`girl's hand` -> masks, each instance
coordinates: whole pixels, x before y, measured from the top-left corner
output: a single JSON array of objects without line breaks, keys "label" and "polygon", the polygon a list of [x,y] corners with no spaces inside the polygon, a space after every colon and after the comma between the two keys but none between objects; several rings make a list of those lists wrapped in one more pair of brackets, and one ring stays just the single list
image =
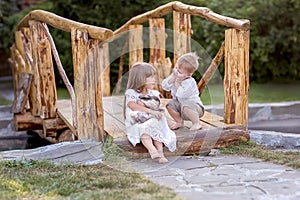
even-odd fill
[{"label": "girl's hand", "polygon": [[159,111],[155,111],[150,109],[149,115],[150,114],[151,114],[155,116],[155,119],[156,117],[159,121],[162,117],[162,113]]}]

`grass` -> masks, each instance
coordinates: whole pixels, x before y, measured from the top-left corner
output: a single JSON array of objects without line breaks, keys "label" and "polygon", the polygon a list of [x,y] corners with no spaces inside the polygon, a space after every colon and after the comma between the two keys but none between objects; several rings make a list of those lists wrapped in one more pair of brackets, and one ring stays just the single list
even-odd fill
[{"label": "grass", "polygon": [[[254,83],[250,85],[249,94],[249,103],[268,103],[272,102],[293,101],[300,101],[300,92],[296,92],[300,90],[300,83],[287,84],[281,83],[254,84]],[[203,92],[201,96],[202,101],[205,105],[212,104],[220,104],[224,103],[224,93],[223,84],[217,85],[209,85]]]},{"label": "grass", "polygon": [[155,184],[138,173],[131,173],[114,170],[103,164],[85,166],[81,165],[55,165],[46,161],[20,160],[22,161],[0,161],[0,199],[59,199],[103,199],[107,200],[144,199],[181,199],[176,194],[166,187]]},{"label": "grass", "polygon": [[6,99],[0,96],[0,105],[11,105],[12,103],[12,101]]},{"label": "grass", "polygon": [[177,194],[167,187],[155,184],[144,176],[136,172],[132,169],[118,170],[122,167],[126,166],[126,162],[130,162],[127,158],[123,156],[119,148],[113,144],[111,139],[108,139],[103,148],[105,155],[103,164],[89,165],[76,165],[66,164],[56,165],[45,160],[37,161],[32,160],[8,161],[0,161],[0,199],[65,199],[84,199],[109,200],[144,199],[177,200],[182,199]]},{"label": "grass", "polygon": [[261,159],[265,161],[271,162],[291,167],[295,169],[300,169],[300,151],[275,151],[267,147],[265,147],[258,145],[251,141],[247,142],[241,141],[241,142],[226,148],[222,148],[221,150],[221,154],[230,155],[236,155],[244,157],[249,157]]},{"label": "grass", "polygon": [[[249,103],[265,103],[271,102],[294,101],[300,101],[300,93],[298,92],[300,88],[300,82],[295,83],[287,84],[281,83],[277,83],[257,84],[251,83],[249,91]],[[217,85],[209,85],[203,92],[201,96],[202,101],[205,105],[214,104],[220,104],[224,103],[224,91],[222,83]],[[57,93],[58,99],[69,99],[70,97],[66,88],[57,88]],[[0,105],[11,105],[12,102],[5,99],[0,96]]]}]

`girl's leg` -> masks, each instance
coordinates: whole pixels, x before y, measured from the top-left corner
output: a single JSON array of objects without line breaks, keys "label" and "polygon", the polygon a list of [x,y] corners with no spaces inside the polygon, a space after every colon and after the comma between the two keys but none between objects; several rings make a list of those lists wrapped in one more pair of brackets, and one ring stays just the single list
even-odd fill
[{"label": "girl's leg", "polygon": [[168,111],[168,112],[173,119],[174,119],[175,123],[176,124],[173,124],[170,128],[173,130],[180,128],[182,125],[182,119],[180,113],[172,109],[170,105],[169,107],[168,104],[166,107]]},{"label": "girl's leg", "polygon": [[165,157],[163,151],[163,146],[162,142],[161,142],[154,140],[153,141],[154,145],[158,151],[161,157],[162,158],[159,158],[158,162],[161,163],[167,163],[168,161]]},{"label": "girl's leg", "polygon": [[162,158],[161,157],[161,156],[156,148],[153,144],[153,140],[152,139],[149,135],[143,134],[141,137],[142,144],[145,146],[149,153],[152,159]]},{"label": "girl's leg", "polygon": [[191,125],[190,130],[198,130],[202,128],[202,124],[201,126],[200,121],[199,114],[195,111],[193,110],[188,107],[184,107],[183,110],[183,111],[185,115],[186,116],[191,120],[192,124],[192,127]]}]

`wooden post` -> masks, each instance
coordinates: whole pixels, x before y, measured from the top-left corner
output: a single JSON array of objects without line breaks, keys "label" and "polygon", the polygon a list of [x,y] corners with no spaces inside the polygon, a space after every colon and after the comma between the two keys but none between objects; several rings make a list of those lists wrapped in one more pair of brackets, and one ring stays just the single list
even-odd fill
[{"label": "wooden post", "polygon": [[150,60],[149,62],[156,68],[157,72],[157,82],[159,83],[157,86],[158,90],[162,93],[163,91],[160,84],[164,78],[169,75],[171,69],[171,65],[167,62],[166,55],[166,42],[165,23],[164,18],[153,18],[149,19],[149,28],[150,26],[149,35],[150,56]]},{"label": "wooden post", "polygon": [[225,31],[225,63],[224,86],[224,119],[225,123],[233,123],[242,125],[247,127],[248,117],[248,101],[249,79],[249,30],[245,31],[236,29],[229,29]]},{"label": "wooden post", "polygon": [[174,53],[173,64],[175,64],[178,58],[179,57],[184,54],[191,51],[191,42],[190,40],[192,32],[191,25],[191,19],[190,14],[186,14],[181,12],[173,11],[173,23],[174,39],[173,37],[174,43]]},{"label": "wooden post", "polygon": [[133,65],[137,62],[143,62],[143,26],[141,25],[130,25],[129,28],[129,69],[131,69],[132,65]]},{"label": "wooden post", "polygon": [[42,28],[42,23],[34,21],[29,22],[31,28],[32,34],[32,51],[33,49],[34,76],[30,98],[32,104],[31,107],[31,111],[33,115],[39,116],[44,119],[47,118],[52,118],[56,116],[56,103],[57,99],[55,78],[52,59],[51,47],[45,33]]},{"label": "wooden post", "polygon": [[102,97],[101,86],[100,65],[96,58],[99,56],[99,40],[89,40],[87,31],[72,29],[71,33],[72,49],[73,60],[74,70],[74,85],[76,97],[77,125],[77,131],[78,139],[87,138],[93,138],[98,141],[103,141],[104,125],[103,118]]},{"label": "wooden post", "polygon": [[[23,28],[20,30],[15,32],[15,39],[16,55],[15,53],[17,60],[18,60],[22,59],[24,63],[24,66],[19,66],[19,67],[18,71],[17,71],[12,72],[17,74],[15,75],[19,77],[22,72],[30,73],[28,74],[33,74],[32,64],[29,62],[33,62],[28,60],[28,55],[29,53],[32,58],[31,43],[31,33],[30,28]],[[27,100],[25,109],[28,110],[30,109],[30,105],[29,100]],[[17,85],[18,87],[18,80],[14,80],[14,85],[15,90]],[[15,98],[16,96],[16,90],[15,92]]]},{"label": "wooden post", "polygon": [[18,86],[15,98],[12,105],[11,110],[12,113],[24,113],[25,111],[25,104],[27,101],[31,83],[32,79],[32,74],[31,74],[24,72],[21,75]]},{"label": "wooden post", "polygon": [[102,95],[103,96],[110,96],[110,75],[109,56],[109,47],[108,43],[101,43],[103,44],[99,45],[99,56],[97,57],[97,61],[100,65],[100,69],[101,71],[97,74],[101,75]]}]

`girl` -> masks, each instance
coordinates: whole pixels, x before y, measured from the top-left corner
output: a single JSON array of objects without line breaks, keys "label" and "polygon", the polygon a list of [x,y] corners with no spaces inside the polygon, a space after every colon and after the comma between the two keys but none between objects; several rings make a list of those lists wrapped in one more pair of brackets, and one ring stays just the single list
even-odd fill
[{"label": "girl", "polygon": [[[127,89],[125,93],[125,107],[124,105],[125,121],[126,131],[128,139],[134,146],[141,141],[142,143],[147,149],[152,159],[158,159],[158,163],[167,163],[168,161],[165,157],[163,153],[163,144],[168,147],[171,152],[176,149],[176,138],[175,134],[168,126],[166,119],[160,111],[151,110],[140,103],[139,98],[140,95],[146,95],[155,96],[159,97],[159,92],[153,89],[155,85],[155,75],[156,71],[154,67],[147,63],[136,63],[129,72],[129,76],[128,80]],[[145,112],[156,116],[142,123],[136,123],[132,124],[130,119],[131,117],[131,113],[136,111]]]}]

